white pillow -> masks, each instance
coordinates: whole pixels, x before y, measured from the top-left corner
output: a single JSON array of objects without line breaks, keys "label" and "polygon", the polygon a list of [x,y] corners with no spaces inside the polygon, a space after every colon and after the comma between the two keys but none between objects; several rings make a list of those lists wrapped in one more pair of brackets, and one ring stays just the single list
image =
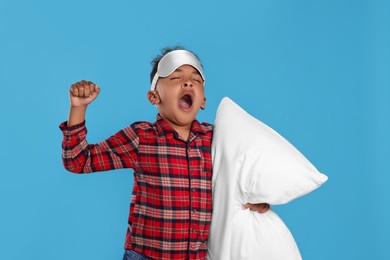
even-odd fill
[{"label": "white pillow", "polygon": [[256,203],[283,204],[308,193],[319,187],[327,180],[326,176],[318,172],[314,166],[297,150],[290,143],[269,127],[250,115],[228,98],[224,98],[218,108],[215,122],[212,148],[213,164],[213,211],[210,236],[208,244],[209,252],[209,259],[281,259],[301,259],[298,248],[291,234],[280,218],[271,210],[265,214],[261,214],[242,209],[242,205],[248,203]]}]

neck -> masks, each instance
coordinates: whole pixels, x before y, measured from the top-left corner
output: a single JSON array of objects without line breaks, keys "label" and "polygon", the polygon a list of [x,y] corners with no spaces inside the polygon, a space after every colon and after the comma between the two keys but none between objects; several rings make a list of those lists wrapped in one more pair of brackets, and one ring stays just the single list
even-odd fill
[{"label": "neck", "polygon": [[183,140],[187,141],[189,138],[191,130],[192,125],[192,121],[187,123],[181,123],[177,120],[172,120],[169,118],[164,117],[160,112],[161,119],[162,117],[179,135]]},{"label": "neck", "polygon": [[190,133],[191,129],[191,125],[189,126],[175,126],[171,125],[171,126],[179,135],[183,140],[187,141],[189,138]]}]

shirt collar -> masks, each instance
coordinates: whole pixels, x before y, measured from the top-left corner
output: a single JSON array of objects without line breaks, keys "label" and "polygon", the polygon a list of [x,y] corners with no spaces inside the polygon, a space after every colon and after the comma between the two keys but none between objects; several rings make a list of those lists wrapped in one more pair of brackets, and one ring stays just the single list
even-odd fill
[{"label": "shirt collar", "polygon": [[[173,133],[177,133],[169,124],[169,123],[160,116],[160,114],[159,113],[156,117],[156,122],[155,124],[159,133],[160,134]],[[204,134],[207,132],[205,128],[196,120],[195,119],[192,123],[191,128],[190,135],[193,134]]]}]

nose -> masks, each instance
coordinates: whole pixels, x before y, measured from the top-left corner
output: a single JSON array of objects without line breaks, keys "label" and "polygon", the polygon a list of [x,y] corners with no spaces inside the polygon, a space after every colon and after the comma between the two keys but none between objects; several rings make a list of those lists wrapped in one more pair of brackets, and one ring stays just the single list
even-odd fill
[{"label": "nose", "polygon": [[183,83],[183,87],[193,87],[193,85],[192,81],[188,80]]}]

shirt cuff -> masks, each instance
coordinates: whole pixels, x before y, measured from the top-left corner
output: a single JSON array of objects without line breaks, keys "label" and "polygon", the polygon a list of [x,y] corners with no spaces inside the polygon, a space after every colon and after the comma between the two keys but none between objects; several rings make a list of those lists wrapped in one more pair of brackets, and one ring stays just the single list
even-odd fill
[{"label": "shirt cuff", "polygon": [[60,130],[62,131],[64,136],[70,136],[75,135],[82,131],[86,131],[86,127],[85,120],[84,121],[78,124],[70,126],[67,125],[67,121],[64,122],[59,125]]}]

